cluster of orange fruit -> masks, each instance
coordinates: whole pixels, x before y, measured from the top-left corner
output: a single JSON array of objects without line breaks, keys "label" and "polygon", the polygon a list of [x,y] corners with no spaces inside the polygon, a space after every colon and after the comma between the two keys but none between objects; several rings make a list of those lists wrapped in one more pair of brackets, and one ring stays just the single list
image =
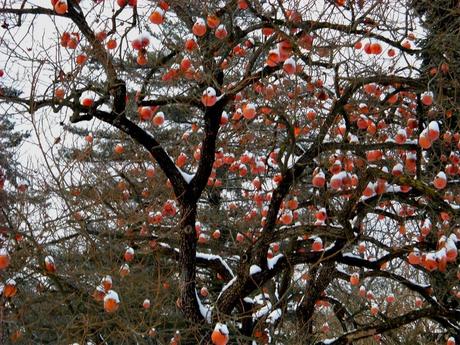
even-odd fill
[{"label": "cluster of orange fruit", "polygon": [[106,277],[102,278],[101,283],[96,289],[93,294],[94,299],[99,302],[103,301],[104,310],[108,313],[112,313],[117,311],[119,307],[120,301],[118,295],[112,288],[112,280],[111,276],[107,275]]}]

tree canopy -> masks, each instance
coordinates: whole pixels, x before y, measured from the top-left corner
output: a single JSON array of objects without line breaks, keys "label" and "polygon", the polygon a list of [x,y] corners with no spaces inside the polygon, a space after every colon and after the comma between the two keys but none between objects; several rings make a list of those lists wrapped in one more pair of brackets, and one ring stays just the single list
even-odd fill
[{"label": "tree canopy", "polygon": [[[460,344],[460,267],[457,260],[460,235],[459,165],[460,161],[459,104],[460,47],[458,41],[459,1],[315,0],[53,0],[46,2],[5,0],[0,7],[1,34],[0,41],[0,134],[19,123],[32,134],[21,152],[36,159],[16,166],[12,155],[23,138],[20,134],[8,135],[0,143],[0,190],[15,196],[0,200],[3,213],[0,224],[0,343],[81,344],[409,344]],[[6,166],[13,166],[21,181],[1,177]]]}]

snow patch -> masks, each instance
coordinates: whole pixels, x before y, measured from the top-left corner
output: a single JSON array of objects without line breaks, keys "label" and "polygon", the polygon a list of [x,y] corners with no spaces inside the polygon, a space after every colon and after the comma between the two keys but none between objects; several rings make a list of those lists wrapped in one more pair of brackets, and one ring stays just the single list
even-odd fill
[{"label": "snow patch", "polygon": [[278,309],[276,309],[269,314],[266,321],[267,323],[274,324],[282,315],[282,311],[279,307]]},{"label": "snow patch", "polygon": [[256,265],[252,265],[250,268],[250,275],[254,275],[262,271],[260,267]]},{"label": "snow patch", "polygon": [[265,305],[252,314],[253,319],[256,320],[268,314],[270,311],[272,307],[271,303],[268,301],[266,301],[266,305]]},{"label": "snow patch", "polygon": [[254,303],[254,300],[253,299],[249,297],[246,297],[242,300],[247,303],[252,304]]},{"label": "snow patch", "polygon": [[195,176],[195,174],[189,174],[185,172],[179,168],[177,166],[177,168],[182,176],[188,185]]},{"label": "snow patch", "polygon": [[104,298],[104,302],[110,299],[113,299],[116,303],[120,303],[120,300],[118,294],[113,290],[109,290],[105,296]]},{"label": "snow patch", "polygon": [[196,297],[199,307],[200,312],[203,317],[209,324],[211,323],[211,319],[212,311],[210,307],[206,305],[203,305],[203,304],[200,299],[197,292],[195,290]]},{"label": "snow patch", "polygon": [[222,289],[218,296],[217,301],[225,291],[236,281],[237,277],[238,276],[234,276]]},{"label": "snow patch", "polygon": [[358,259],[362,259],[361,257],[352,253],[343,253],[342,256],[345,257],[353,258]]},{"label": "snow patch", "polygon": [[204,253],[198,252],[196,254],[197,259],[198,258],[199,258],[207,260],[219,260],[226,269],[230,274],[233,278],[235,276],[229,265],[225,262],[222,257],[218,255]]},{"label": "snow patch", "polygon": [[267,260],[267,265],[270,270],[273,269],[276,264],[277,264],[278,260],[284,256],[283,254],[278,254],[272,258]]}]

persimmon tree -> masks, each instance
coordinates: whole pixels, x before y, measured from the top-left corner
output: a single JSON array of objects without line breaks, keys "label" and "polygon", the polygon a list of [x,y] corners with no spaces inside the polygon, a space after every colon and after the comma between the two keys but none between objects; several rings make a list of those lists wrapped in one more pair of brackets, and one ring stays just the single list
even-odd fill
[{"label": "persimmon tree", "polygon": [[351,344],[454,343],[460,341],[458,241],[460,237],[458,183],[460,149],[458,88],[459,48],[455,40],[458,21],[456,1],[353,1],[242,0],[96,1],[54,0],[49,4],[8,0],[0,8],[3,25],[1,49],[5,85],[23,89],[26,96],[9,93],[0,94],[5,113],[30,122],[41,164],[30,172],[29,201],[22,205],[23,216],[7,230],[0,254],[4,335],[13,342],[130,344],[135,343],[184,344],[215,343]]}]

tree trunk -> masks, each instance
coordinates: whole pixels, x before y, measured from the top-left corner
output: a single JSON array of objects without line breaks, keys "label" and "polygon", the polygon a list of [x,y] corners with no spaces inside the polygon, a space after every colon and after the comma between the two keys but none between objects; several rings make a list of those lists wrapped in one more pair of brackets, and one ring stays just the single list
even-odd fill
[{"label": "tree trunk", "polygon": [[196,204],[189,203],[189,204],[186,203],[181,206],[181,213],[182,217],[180,223],[180,245],[179,262],[181,270],[180,289],[180,306],[187,320],[194,322],[203,322],[203,317],[200,312],[196,298],[196,249],[197,241],[195,228],[196,214]]}]

